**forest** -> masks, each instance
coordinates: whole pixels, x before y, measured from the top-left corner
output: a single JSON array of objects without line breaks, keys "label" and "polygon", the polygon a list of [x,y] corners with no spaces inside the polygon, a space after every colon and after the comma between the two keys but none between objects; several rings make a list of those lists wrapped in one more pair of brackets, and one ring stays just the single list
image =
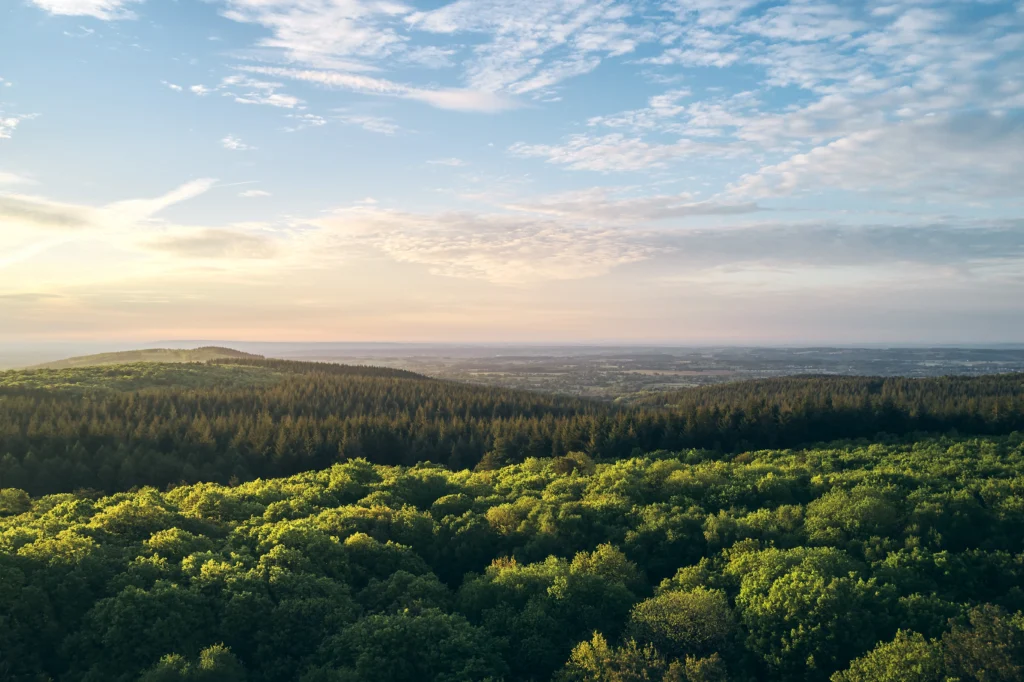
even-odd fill
[{"label": "forest", "polygon": [[477,471],[448,469],[439,465],[383,466],[359,458],[291,476],[229,485],[207,482],[161,490],[149,487],[107,495],[63,493],[36,497],[10,487],[0,492],[0,679],[135,682],[202,680],[269,682],[552,680],[556,682],[656,681],[1007,682],[1024,678],[1024,436],[937,437],[906,444],[839,443],[822,448],[725,454],[691,449],[598,462],[580,451]]},{"label": "forest", "polygon": [[597,460],[616,460],[658,450],[705,449],[723,453],[770,448],[797,447],[843,439],[912,440],[922,434],[1006,435],[1024,429],[1024,382],[1020,374],[919,379],[842,377],[818,377],[749,381],[654,395],[627,404],[436,380],[402,370],[260,359],[231,359],[202,364],[140,364],[0,373],[0,486],[20,488],[34,495],[89,490],[109,493],[146,485],[158,487],[205,481],[225,484],[294,474],[361,457],[376,464],[409,466],[418,462],[440,463],[451,469],[493,469],[527,460],[582,452]]},{"label": "forest", "polygon": [[357,682],[514,682],[1000,682],[1024,679],[1024,377],[1019,374],[918,379],[821,376],[738,382],[613,402],[436,380],[404,370],[231,357],[210,362],[61,368],[0,372],[0,680],[16,682]]}]

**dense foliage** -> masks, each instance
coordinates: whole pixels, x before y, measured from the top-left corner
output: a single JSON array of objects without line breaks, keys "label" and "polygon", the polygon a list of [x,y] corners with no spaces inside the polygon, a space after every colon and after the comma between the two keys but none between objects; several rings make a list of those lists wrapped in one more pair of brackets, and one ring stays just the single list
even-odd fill
[{"label": "dense foliage", "polygon": [[211,483],[100,496],[63,494],[34,498],[16,489],[0,490],[0,679],[23,681],[245,680],[256,682],[548,680],[597,682],[638,680],[855,682],[883,680],[990,682],[1024,679],[1024,437],[932,440],[903,445],[840,445],[805,451],[763,451],[724,457],[701,451],[653,454],[601,465],[580,452],[486,471],[450,471],[435,465],[388,467],[355,460],[287,478],[255,481],[231,487]]},{"label": "dense foliage", "polygon": [[139,486],[204,481],[224,483],[287,475],[361,457],[378,464],[407,465],[427,460],[453,468],[491,469],[533,457],[557,457],[579,450],[596,459],[618,459],[658,449],[704,448],[729,453],[755,448],[791,447],[848,438],[876,438],[880,433],[904,436],[920,432],[1003,435],[1024,428],[1024,382],[1021,375],[913,380],[836,377],[750,382],[689,391],[630,406],[433,380],[402,370],[254,359],[204,365],[142,364],[93,368],[0,373],[0,484],[41,494],[89,488],[110,492]]}]

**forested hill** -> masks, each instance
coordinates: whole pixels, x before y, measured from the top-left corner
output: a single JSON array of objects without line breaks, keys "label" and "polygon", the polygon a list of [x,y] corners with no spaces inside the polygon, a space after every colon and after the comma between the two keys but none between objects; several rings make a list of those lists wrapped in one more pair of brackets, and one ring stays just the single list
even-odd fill
[{"label": "forested hill", "polygon": [[263,368],[267,370],[291,374],[321,374],[333,376],[365,376],[427,380],[429,377],[411,371],[388,367],[361,365],[352,365],[324,362],[302,361],[275,359],[266,359],[259,356],[251,356],[243,359],[221,358],[211,360],[210,364]]},{"label": "forested hill", "polygon": [[284,479],[256,481],[231,487],[205,483],[160,492],[151,488],[99,498],[66,494],[32,499],[19,490],[0,490],[0,679],[23,682],[585,682],[1017,682],[1024,678],[1024,444],[1019,436],[994,439],[941,439],[902,446],[871,445],[798,451],[765,451],[717,461],[699,452],[661,453],[597,465],[581,453],[473,473],[423,465],[401,469],[354,461]]},{"label": "forested hill", "polygon": [[1024,429],[1024,372],[971,377],[953,376],[930,378],[816,376],[802,376],[754,380],[654,394],[634,402],[638,408],[661,409],[684,415],[716,415],[727,424],[720,446],[728,448],[789,446],[838,438],[873,438],[877,433],[898,434],[921,432],[1007,433]]},{"label": "forested hill", "polygon": [[417,379],[428,380],[425,376],[404,370],[382,367],[312,362],[301,362],[267,359],[254,356],[246,358],[222,358],[201,362],[175,363],[153,362],[138,362],[109,365],[91,365],[69,368],[36,368],[25,370],[0,371],[0,394],[34,393],[52,395],[58,392],[109,391],[146,391],[154,389],[179,388],[195,389],[257,387],[276,383],[290,376],[315,374],[319,375]]},{"label": "forested hill", "polygon": [[652,406],[667,406],[679,409],[703,407],[708,409],[743,406],[747,411],[756,411],[764,407],[785,411],[806,407],[827,410],[861,409],[865,404],[880,407],[889,405],[912,408],[932,414],[952,414],[962,411],[966,403],[983,403],[996,410],[1000,405],[1020,405],[1024,395],[1024,373],[1006,373],[969,377],[952,376],[928,378],[882,377],[825,375],[807,375],[744,381],[651,394],[637,400],[637,404]]},{"label": "forested hill", "polygon": [[228,359],[236,361],[242,359],[258,359],[263,357],[234,349],[214,346],[206,346],[193,349],[172,349],[158,348],[105,353],[74,357],[41,364],[30,369],[62,369],[82,367],[126,364],[143,362],[166,363],[180,363],[203,362],[220,359]]},{"label": "forested hill", "polygon": [[506,443],[510,458],[521,458],[528,451],[542,457],[576,447],[585,436],[582,418],[608,413],[609,405],[522,391],[496,389],[435,380],[403,370],[275,360],[252,359],[201,364],[148,364],[0,373],[0,487],[12,486],[43,494],[85,488],[113,491],[140,485],[165,485],[183,482],[241,480],[286,475],[361,456],[386,465],[434,460],[460,468],[476,466],[487,452]]},{"label": "forested hill", "polygon": [[359,457],[381,464],[443,463],[453,469],[491,469],[533,457],[557,457],[576,450],[598,459],[621,459],[643,451],[697,448],[728,452],[889,435],[903,437],[916,433],[1006,434],[1024,429],[1022,376],[896,380],[827,377],[743,383],[689,391],[630,406],[434,380],[400,370],[254,359],[206,364],[148,364],[0,374],[0,486],[20,488],[38,494],[89,488],[105,491],[203,481],[227,482],[288,475]]}]

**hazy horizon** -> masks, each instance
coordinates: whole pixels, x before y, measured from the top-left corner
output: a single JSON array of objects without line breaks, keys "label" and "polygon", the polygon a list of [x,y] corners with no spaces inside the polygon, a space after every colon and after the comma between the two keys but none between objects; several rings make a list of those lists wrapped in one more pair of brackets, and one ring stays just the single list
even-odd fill
[{"label": "hazy horizon", "polygon": [[358,357],[413,357],[429,355],[474,354],[478,357],[486,357],[497,351],[518,351],[540,355],[599,354],[617,351],[730,350],[800,350],[822,349],[879,351],[914,350],[1016,351],[1024,349],[1024,343],[961,344],[891,343],[791,343],[787,344],[719,343],[621,342],[612,340],[587,342],[450,342],[326,341],[312,342],[290,341],[250,341],[233,339],[155,340],[134,340],[13,342],[0,341],[0,371],[22,368],[72,357],[114,352],[162,348],[177,349],[192,349],[204,346],[220,346],[262,355],[294,359],[343,360]]},{"label": "hazy horizon", "polygon": [[1024,341],[963,342],[895,341],[882,340],[855,342],[836,340],[801,340],[783,341],[761,340],[722,340],[692,341],[680,340],[608,339],[464,340],[377,340],[302,340],[210,338],[184,339],[44,339],[0,340],[0,349],[54,347],[74,347],[107,349],[111,351],[161,348],[178,349],[192,349],[204,346],[329,347],[470,347],[599,348],[737,348],[792,349],[809,348],[868,349],[900,348],[919,349],[935,348],[994,349],[1012,347],[1024,347]]}]

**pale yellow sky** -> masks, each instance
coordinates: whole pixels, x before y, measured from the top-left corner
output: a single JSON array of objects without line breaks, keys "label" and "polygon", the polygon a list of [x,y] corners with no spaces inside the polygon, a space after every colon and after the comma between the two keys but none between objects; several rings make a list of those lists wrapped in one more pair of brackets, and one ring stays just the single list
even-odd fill
[{"label": "pale yellow sky", "polygon": [[0,339],[174,339],[429,341],[554,341],[763,342],[974,341],[1010,339],[1021,333],[1019,291],[1022,270],[996,256],[961,262],[954,255],[974,235],[957,230],[904,228],[897,245],[879,247],[871,229],[838,231],[814,222],[780,224],[727,215],[714,227],[667,227],[603,217],[558,196],[532,207],[471,212],[410,213],[365,202],[308,217],[291,217],[264,223],[178,224],[162,219],[161,211],[211,191],[215,182],[196,179],[155,198],[130,199],[98,207],[70,204],[21,193],[0,198]]}]

